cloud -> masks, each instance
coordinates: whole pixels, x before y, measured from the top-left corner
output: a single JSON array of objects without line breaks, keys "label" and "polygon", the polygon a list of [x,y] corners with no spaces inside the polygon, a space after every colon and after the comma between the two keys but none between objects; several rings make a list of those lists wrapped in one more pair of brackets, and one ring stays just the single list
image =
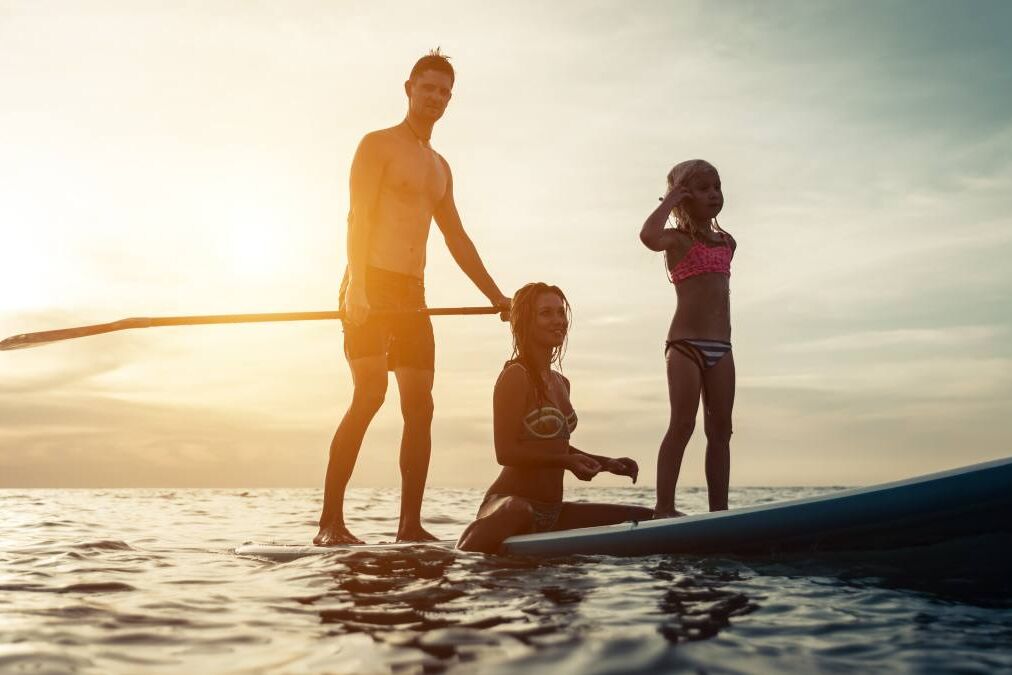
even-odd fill
[{"label": "cloud", "polygon": [[1008,332],[1007,327],[995,326],[958,326],[934,329],[904,329],[865,331],[800,342],[784,343],[780,349],[786,352],[823,352],[858,351],[869,352],[886,347],[902,347],[906,349],[922,347],[948,347],[965,350],[988,345],[1003,338]]},{"label": "cloud", "polygon": [[[1012,247],[1012,138],[1007,3],[983,3],[973,11],[931,0],[856,7],[818,3],[781,8],[742,4],[650,3],[638,7],[534,2],[488,7],[458,2],[442,8],[309,3],[278,22],[278,9],[247,6],[211,13],[199,7],[139,10],[126,3],[68,12],[8,11],[0,27],[0,68],[10,103],[0,111],[0,219],[14,229],[0,255],[1,312],[8,333],[147,314],[293,310],[332,307],[343,260],[347,165],[362,132],[395,122],[404,111],[400,83],[414,58],[432,45],[417,36],[438,33],[459,70],[454,102],[437,131],[437,144],[453,164],[457,203],[488,268],[504,291],[536,278],[560,283],[574,303],[576,319],[565,366],[582,416],[578,442],[637,453],[647,475],[668,410],[661,348],[675,300],[660,259],[635,238],[673,162],[688,156],[710,157],[720,167],[728,199],[721,221],[740,241],[732,279],[733,326],[740,385],[735,473],[753,482],[860,481],[921,466],[919,451],[930,446],[936,464],[963,457],[965,443],[997,448],[1007,436],[987,415],[1008,399],[1008,304]],[[0,355],[3,479],[29,484],[211,484],[215,481],[318,485],[328,443],[351,392],[334,324],[129,332]],[[510,346],[506,326],[484,317],[440,319],[433,484],[479,485],[495,473],[488,428],[490,389]],[[396,485],[400,421],[393,395],[368,434],[356,482]],[[431,305],[484,304],[484,300],[434,236],[427,277]],[[270,262],[285,269],[254,279],[232,274],[228,251],[248,227],[285,239]],[[700,478],[698,438],[687,456],[686,475]],[[53,306],[77,308],[67,313],[24,313]]]},{"label": "cloud", "polygon": [[196,486],[306,484],[307,468],[319,463],[321,446],[326,442],[316,430],[285,427],[257,416],[246,416],[232,412],[131,403],[101,396],[49,396],[22,397],[0,396],[0,479],[5,487]]}]

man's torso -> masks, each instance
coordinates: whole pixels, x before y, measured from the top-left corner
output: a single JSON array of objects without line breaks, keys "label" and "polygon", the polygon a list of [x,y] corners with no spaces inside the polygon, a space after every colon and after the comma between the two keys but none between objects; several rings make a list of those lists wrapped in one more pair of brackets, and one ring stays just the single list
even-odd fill
[{"label": "man's torso", "polygon": [[401,126],[374,132],[384,141],[380,145],[384,167],[377,195],[377,203],[372,206],[368,264],[375,267],[423,278],[426,259],[426,245],[432,219],[449,186],[449,172],[441,157],[430,147],[425,146]]}]

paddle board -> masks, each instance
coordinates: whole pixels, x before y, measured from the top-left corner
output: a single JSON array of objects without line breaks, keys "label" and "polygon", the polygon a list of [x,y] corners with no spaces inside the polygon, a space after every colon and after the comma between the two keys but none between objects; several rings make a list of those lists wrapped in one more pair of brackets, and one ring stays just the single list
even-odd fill
[{"label": "paddle board", "polygon": [[376,553],[381,553],[389,551],[406,551],[410,549],[424,550],[433,548],[446,550],[454,547],[456,540],[440,540],[440,541],[420,543],[391,543],[344,545],[328,547],[321,546],[247,542],[239,546],[234,551],[236,555],[261,558],[278,562],[287,562],[308,556],[332,554],[344,554],[357,551]]},{"label": "paddle board", "polygon": [[[870,487],[845,490],[815,497],[671,519],[514,536],[505,541],[501,552],[515,555],[554,556],[582,554],[629,556],[678,553],[693,554],[758,553],[901,548],[965,536],[1012,531],[1012,457]],[[243,544],[235,553],[282,561],[336,551],[362,550],[377,551],[401,549],[419,544],[362,545],[330,548],[258,544]],[[441,547],[453,546],[452,540],[434,544]]]}]

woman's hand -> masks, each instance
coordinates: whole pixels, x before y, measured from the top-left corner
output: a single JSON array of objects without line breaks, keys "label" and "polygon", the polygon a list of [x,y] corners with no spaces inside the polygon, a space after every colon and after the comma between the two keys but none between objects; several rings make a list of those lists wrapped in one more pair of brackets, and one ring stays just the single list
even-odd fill
[{"label": "woman's hand", "polygon": [[636,461],[630,458],[623,457],[610,459],[604,469],[609,472],[621,476],[629,476],[634,484],[636,483],[639,469]]},{"label": "woman's hand", "polygon": [[594,459],[586,455],[573,453],[567,456],[566,469],[570,471],[579,479],[585,481],[591,481],[602,469],[601,464]]}]

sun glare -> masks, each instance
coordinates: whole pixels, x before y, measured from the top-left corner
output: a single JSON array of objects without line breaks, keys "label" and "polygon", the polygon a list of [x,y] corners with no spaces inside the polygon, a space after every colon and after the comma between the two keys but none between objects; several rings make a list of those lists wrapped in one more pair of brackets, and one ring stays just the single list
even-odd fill
[{"label": "sun glare", "polygon": [[0,285],[4,290],[0,295],[0,312],[38,310],[51,303],[58,294],[56,290],[58,285],[67,283],[75,270],[71,269],[50,252],[48,255],[43,245],[36,245],[20,233],[15,231],[8,236],[8,244],[0,255]]},{"label": "sun glare", "polygon": [[281,267],[286,248],[281,226],[272,218],[261,215],[255,215],[242,218],[235,218],[232,225],[226,232],[222,242],[222,257],[228,261],[228,266],[232,273],[251,281],[268,279],[276,275]]},{"label": "sun glare", "polygon": [[231,254],[233,269],[244,276],[270,276],[277,268],[276,246],[272,246],[272,238],[267,228],[243,232],[234,242]]}]

